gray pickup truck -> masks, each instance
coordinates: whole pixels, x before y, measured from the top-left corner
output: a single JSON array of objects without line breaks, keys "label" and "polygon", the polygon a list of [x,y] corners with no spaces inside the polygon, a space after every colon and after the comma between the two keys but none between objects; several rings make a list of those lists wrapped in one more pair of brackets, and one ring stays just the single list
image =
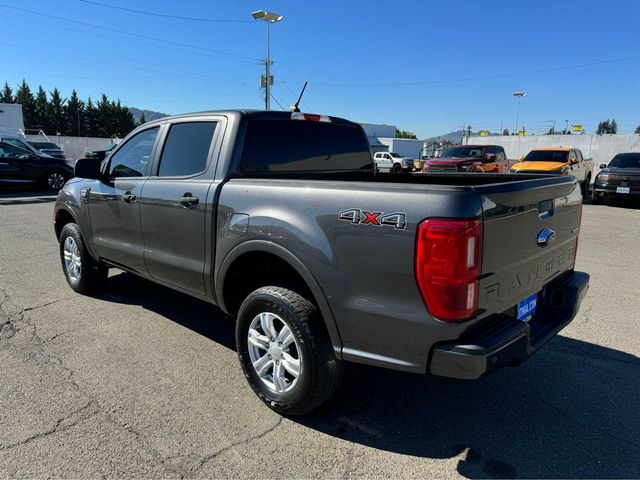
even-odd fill
[{"label": "gray pickup truck", "polygon": [[88,295],[106,286],[108,268],[119,268],[211,303],[236,317],[237,354],[250,386],[269,407],[284,415],[306,413],[326,401],[338,388],[346,361],[462,379],[475,379],[498,368],[522,363],[573,319],[588,288],[589,275],[573,271],[581,219],[581,195],[576,180],[570,176],[475,174],[411,175],[376,174],[366,136],[359,125],[339,118],[301,113],[249,111],[224,111],[177,116],[150,122],[134,130],[101,164],[91,159],[77,161],[75,177],[59,193],[53,214],[65,279],[74,291]]}]

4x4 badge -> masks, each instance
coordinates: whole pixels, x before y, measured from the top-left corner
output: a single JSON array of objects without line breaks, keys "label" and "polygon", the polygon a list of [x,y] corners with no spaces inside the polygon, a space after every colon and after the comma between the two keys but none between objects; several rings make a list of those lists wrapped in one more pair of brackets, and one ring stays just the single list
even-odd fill
[{"label": "4x4 badge", "polygon": [[372,211],[357,209],[349,209],[339,212],[338,216],[339,220],[348,221],[354,224],[381,226],[387,225],[392,226],[396,229],[406,229],[406,213],[397,212],[385,214],[384,212]]}]

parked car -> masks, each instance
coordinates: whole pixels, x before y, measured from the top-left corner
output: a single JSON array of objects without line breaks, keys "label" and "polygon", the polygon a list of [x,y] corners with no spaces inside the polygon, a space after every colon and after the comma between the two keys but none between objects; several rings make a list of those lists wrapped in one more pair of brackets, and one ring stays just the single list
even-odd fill
[{"label": "parked car", "polygon": [[509,169],[509,164],[503,147],[496,145],[460,145],[445,150],[439,158],[433,158],[428,160],[423,163],[422,171],[430,173],[475,172],[482,173],[507,173]]},{"label": "parked car", "polygon": [[55,158],[66,159],[65,154],[63,150],[59,146],[54,143],[50,142],[29,142],[30,145],[35,148],[38,152],[47,154]]},{"label": "parked car", "polygon": [[595,177],[592,193],[592,199],[596,204],[604,199],[619,199],[625,197],[631,197],[638,198],[640,195],[640,153],[622,153],[616,155],[609,163],[600,165],[601,170]]},{"label": "parked car", "polygon": [[374,156],[375,165],[377,170],[383,172],[393,172],[395,173],[403,171],[412,171],[414,168],[414,160],[403,156],[400,154],[393,152],[377,152]]},{"label": "parked car", "polygon": [[103,147],[88,149],[85,153],[85,158],[89,158],[96,159],[100,161],[104,160],[105,157],[113,150],[116,145],[114,144],[110,144]]},{"label": "parked car", "polygon": [[282,414],[294,415],[308,412],[328,399],[338,387],[346,361],[462,379],[476,379],[500,367],[522,363],[573,319],[587,290],[589,275],[573,271],[581,216],[581,194],[573,176],[464,175],[419,175],[375,174],[367,137],[360,125],[334,117],[301,113],[224,111],[183,115],[146,123],[131,132],[98,169],[96,161],[81,159],[76,164],[76,176],[59,192],[53,213],[63,272],[71,289],[86,294],[104,287],[109,267],[119,268],[216,305],[236,318],[236,351],[251,388],[267,406]]},{"label": "parked car", "polygon": [[4,141],[0,141],[0,182],[22,182],[36,183],[55,191],[60,190],[68,179],[72,178],[74,173],[74,165],[70,161],[55,158],[17,147]]},{"label": "parked car", "polygon": [[512,166],[510,170],[513,173],[522,173],[555,174],[572,175],[578,180],[584,196],[588,193],[593,171],[593,162],[591,158],[584,158],[581,151],[576,148],[567,148],[559,147],[557,148],[545,148],[535,149],[530,152],[517,163]]}]

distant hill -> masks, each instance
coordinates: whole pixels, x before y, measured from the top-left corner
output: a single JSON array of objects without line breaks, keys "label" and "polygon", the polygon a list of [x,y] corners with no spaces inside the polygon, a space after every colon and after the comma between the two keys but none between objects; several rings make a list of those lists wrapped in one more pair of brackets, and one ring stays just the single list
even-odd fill
[{"label": "distant hill", "polygon": [[136,122],[138,122],[143,112],[144,113],[146,121],[156,120],[156,119],[168,116],[168,114],[150,110],[144,109],[140,109],[133,107],[127,107],[133,115]]}]

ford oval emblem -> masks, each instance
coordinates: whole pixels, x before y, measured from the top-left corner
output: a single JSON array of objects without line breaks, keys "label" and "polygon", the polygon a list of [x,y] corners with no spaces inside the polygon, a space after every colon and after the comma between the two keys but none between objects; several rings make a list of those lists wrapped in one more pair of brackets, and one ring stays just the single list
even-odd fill
[{"label": "ford oval emblem", "polygon": [[546,247],[552,243],[556,240],[556,233],[551,229],[545,228],[538,234],[537,239],[537,245],[540,247]]}]

